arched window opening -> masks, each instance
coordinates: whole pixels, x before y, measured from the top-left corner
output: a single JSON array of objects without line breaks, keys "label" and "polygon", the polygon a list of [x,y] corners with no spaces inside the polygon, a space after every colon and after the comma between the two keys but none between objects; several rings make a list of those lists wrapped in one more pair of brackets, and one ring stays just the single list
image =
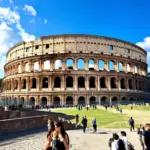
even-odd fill
[{"label": "arched window opening", "polygon": [[50,61],[48,60],[47,59],[44,63],[44,70],[50,70]]},{"label": "arched window opening", "polygon": [[133,89],[132,80],[130,78],[128,82],[129,85],[129,89]]},{"label": "arched window opening", "polygon": [[106,80],[105,77],[102,77],[100,80],[100,87],[103,88],[107,88],[106,84]]},{"label": "arched window opening", "polygon": [[125,101],[126,99],[126,97],[122,97],[122,101]]},{"label": "arched window opening", "polygon": [[78,103],[80,105],[85,105],[85,99],[82,95],[80,98],[79,96]]},{"label": "arched window opening", "polygon": [[29,68],[29,63],[26,63],[25,67],[25,71],[28,72],[29,72],[30,66]]},{"label": "arched window opening", "polygon": [[117,88],[117,81],[114,77],[113,78],[112,77],[110,81],[111,87],[112,88]]},{"label": "arched window opening", "polygon": [[42,88],[48,88],[48,78],[46,77],[43,78],[43,83]]},{"label": "arched window opening", "polygon": [[125,79],[123,77],[120,81],[120,85],[121,89],[125,89],[126,88],[125,83]]},{"label": "arched window opening", "polygon": [[142,85],[140,80],[139,83],[139,90],[142,90]]},{"label": "arched window opening", "polygon": [[103,96],[102,98],[101,96],[101,105],[103,105],[107,104],[107,97]]},{"label": "arched window opening", "polygon": [[136,75],[137,71],[137,67],[138,66],[134,65],[134,72]]},{"label": "arched window opening", "polygon": [[70,96],[69,95],[66,99],[66,105],[73,105],[73,98]]},{"label": "arched window opening", "polygon": [[116,104],[118,101],[117,97],[113,97],[112,100],[112,104]]},{"label": "arched window opening", "polygon": [[30,87],[34,89],[36,88],[36,78],[34,78],[31,80],[31,84]]},{"label": "arched window opening", "polygon": [[38,71],[39,69],[39,62],[35,62],[34,65],[34,71]]},{"label": "arched window opening", "polygon": [[120,72],[123,71],[123,65],[120,61],[118,64],[118,69]]},{"label": "arched window opening", "polygon": [[131,64],[127,64],[127,72],[131,72],[130,65]]},{"label": "arched window opening", "polygon": [[134,100],[134,98],[132,97],[130,97],[130,101],[133,102]]},{"label": "arched window opening", "polygon": [[84,70],[85,68],[85,66],[84,59],[78,59],[78,70]]},{"label": "arched window opening", "polygon": [[61,86],[61,81],[60,77],[56,77],[54,81],[54,87],[56,88],[60,88]]},{"label": "arched window opening", "polygon": [[99,60],[98,62],[99,70],[104,70],[104,61],[103,60]]},{"label": "arched window opening", "polygon": [[21,73],[21,65],[18,65],[18,73]]},{"label": "arched window opening", "polygon": [[62,69],[62,60],[55,60],[54,68],[57,69]]},{"label": "arched window opening", "polygon": [[94,70],[94,61],[95,60],[91,59],[89,61],[89,70]]},{"label": "arched window opening", "polygon": [[46,97],[42,97],[41,102],[42,107],[43,106],[47,105],[47,98]]},{"label": "arched window opening", "polygon": [[55,97],[54,100],[54,105],[58,105],[57,106],[61,105],[60,100],[60,98],[59,97]]},{"label": "arched window opening", "polygon": [[89,87],[91,88],[95,88],[96,87],[95,84],[95,77],[90,77],[89,82]]},{"label": "arched window opening", "polygon": [[79,77],[78,80],[78,88],[85,88],[85,81],[84,77]]},{"label": "arched window opening", "polygon": [[71,59],[67,59],[66,63],[67,69],[73,69],[73,60]]},{"label": "arched window opening", "polygon": [[138,81],[136,79],[135,84],[136,90],[138,90]]},{"label": "arched window opening", "polygon": [[20,104],[24,105],[24,97],[21,97],[21,100]]},{"label": "arched window opening", "polygon": [[93,96],[89,98],[91,99],[88,101],[90,101],[90,105],[96,104],[96,98]]},{"label": "arched window opening", "polygon": [[72,88],[73,86],[73,78],[69,76],[68,78],[67,76],[66,83],[66,87],[68,88]]},{"label": "arched window opening", "polygon": [[14,88],[17,89],[18,89],[18,81],[16,79],[15,82]]},{"label": "arched window opening", "polygon": [[26,89],[26,79],[23,79],[22,82],[22,89]]},{"label": "arched window opening", "polygon": [[112,71],[114,70],[114,62],[113,61],[109,61],[109,70]]},{"label": "arched window opening", "polygon": [[35,98],[33,97],[30,98],[30,103],[28,104],[32,105],[35,105]]}]

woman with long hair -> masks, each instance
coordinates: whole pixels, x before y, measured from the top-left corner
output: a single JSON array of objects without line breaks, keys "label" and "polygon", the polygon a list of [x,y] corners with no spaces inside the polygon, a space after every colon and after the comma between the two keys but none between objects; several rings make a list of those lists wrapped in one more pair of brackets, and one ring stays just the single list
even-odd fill
[{"label": "woman with long hair", "polygon": [[55,125],[55,131],[57,134],[57,143],[56,140],[56,136],[54,140],[53,138],[52,146],[52,150],[53,148],[53,144],[58,146],[57,149],[64,150],[69,150],[69,137],[65,130],[62,122],[57,122]]}]

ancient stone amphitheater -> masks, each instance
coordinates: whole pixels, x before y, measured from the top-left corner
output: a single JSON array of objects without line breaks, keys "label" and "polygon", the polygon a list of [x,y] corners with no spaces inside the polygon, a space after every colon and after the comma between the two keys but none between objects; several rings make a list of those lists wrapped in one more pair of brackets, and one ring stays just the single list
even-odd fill
[{"label": "ancient stone amphitheater", "polygon": [[150,100],[150,81],[147,75],[147,71],[146,54],[145,50],[131,43],[118,39],[100,36],[86,35],[65,35],[45,36],[28,43],[23,42],[16,45],[7,52],[7,64],[4,66],[5,76],[3,80],[3,88],[1,98],[4,104],[23,104],[56,105],[98,104],[134,103],[146,101]]}]

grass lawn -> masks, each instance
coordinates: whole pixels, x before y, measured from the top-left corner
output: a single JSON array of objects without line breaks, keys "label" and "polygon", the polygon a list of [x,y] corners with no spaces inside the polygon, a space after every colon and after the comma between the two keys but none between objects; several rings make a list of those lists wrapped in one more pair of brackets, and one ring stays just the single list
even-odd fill
[{"label": "grass lawn", "polygon": [[[101,108],[96,108],[98,109],[94,110],[91,109],[87,111],[84,107],[83,110],[79,111],[75,108],[68,108],[66,109],[55,109],[52,111],[64,113],[66,114],[73,115],[75,116],[77,114],[78,114],[80,118],[80,125],[81,123],[82,118],[85,114],[87,116],[88,122],[88,127],[91,127],[92,126],[91,123],[93,117],[95,117],[97,119],[97,123],[98,127],[109,128],[128,128],[128,121],[129,117],[127,115],[123,114],[116,113],[108,111],[105,110]],[[75,122],[75,120],[71,120],[74,122]]]},{"label": "grass lawn", "polygon": [[[97,124],[99,128],[129,128],[128,121],[131,116],[134,118],[135,122],[135,127],[139,127],[139,124],[143,124],[144,125],[146,123],[150,123],[150,106],[133,106],[133,110],[130,110],[131,106],[132,105],[126,106],[120,105],[121,108],[123,108],[123,114],[121,114],[113,108],[114,109],[109,108],[107,111],[102,107],[98,107],[97,110],[93,110],[91,109],[87,111],[84,107],[82,111],[79,111],[75,108],[57,109],[53,109],[52,111],[64,113],[70,115],[74,115],[78,114],[80,118],[80,125],[83,116],[86,115],[88,120],[88,127],[90,127],[92,126],[91,123],[93,117],[95,117],[97,120]],[[72,121],[75,122],[74,118]]]}]

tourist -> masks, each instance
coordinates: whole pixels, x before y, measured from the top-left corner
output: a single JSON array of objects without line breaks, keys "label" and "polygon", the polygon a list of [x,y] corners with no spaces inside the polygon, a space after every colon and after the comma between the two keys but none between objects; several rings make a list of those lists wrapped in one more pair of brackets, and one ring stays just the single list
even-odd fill
[{"label": "tourist", "polygon": [[54,128],[54,124],[52,120],[50,119],[48,119],[48,125],[47,123],[48,128],[48,132],[51,128]]},{"label": "tourist", "polygon": [[142,139],[142,133],[141,128],[137,128],[137,134],[139,135],[139,139],[142,147],[142,150],[144,150],[144,145]]},{"label": "tourist", "polygon": [[130,130],[132,133],[132,129],[134,132],[134,119],[131,117],[129,120]]},{"label": "tourist", "polygon": [[150,150],[150,124],[149,123],[145,125],[145,129],[142,134],[142,139],[144,147],[144,150]]},{"label": "tourist", "polygon": [[126,132],[125,131],[121,131],[121,140],[123,141],[125,148],[125,150],[128,150],[128,140],[126,136]]},{"label": "tourist", "polygon": [[96,118],[93,118],[92,121],[93,131],[96,132],[97,131],[97,127]]},{"label": "tourist", "polygon": [[120,110],[121,115],[123,111],[121,107]]},{"label": "tourist", "polygon": [[69,150],[69,137],[65,130],[62,122],[59,122],[55,124],[55,133],[54,131],[53,136],[52,140],[53,138],[52,143],[52,150]]},{"label": "tourist", "polygon": [[83,130],[84,134],[86,132],[87,124],[88,120],[87,122],[87,119],[85,115],[82,120]]},{"label": "tourist", "polygon": [[52,150],[51,144],[52,142],[53,133],[55,130],[55,126],[51,126],[51,127],[47,135],[47,140],[45,145],[44,150]]},{"label": "tourist", "polygon": [[113,136],[114,137],[109,140],[110,141],[109,144],[110,148],[111,146],[111,150],[125,150],[125,147],[123,142],[120,138],[119,140],[119,136],[115,133],[114,132]]},{"label": "tourist", "polygon": [[75,117],[76,124],[76,128],[77,128],[79,121],[79,115],[77,113]]}]

